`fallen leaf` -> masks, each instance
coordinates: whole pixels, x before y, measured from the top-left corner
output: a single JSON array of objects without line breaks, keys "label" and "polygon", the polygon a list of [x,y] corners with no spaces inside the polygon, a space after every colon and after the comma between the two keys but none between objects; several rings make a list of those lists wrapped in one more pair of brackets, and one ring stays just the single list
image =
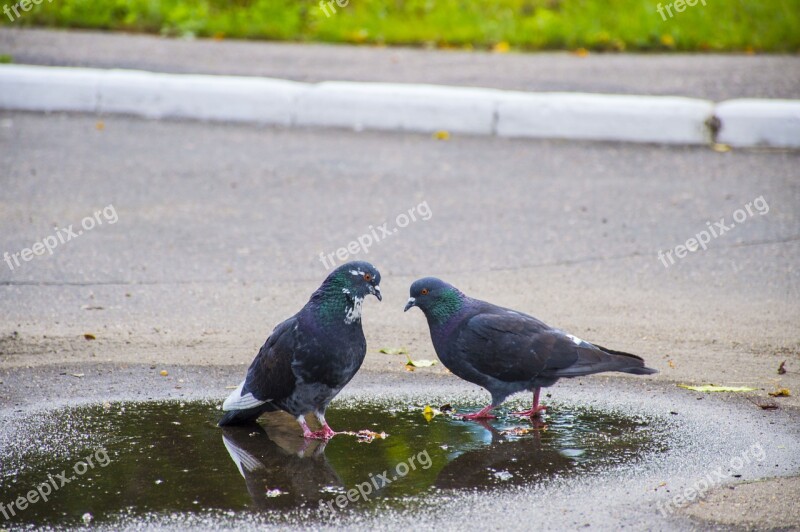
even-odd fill
[{"label": "fallen leaf", "polygon": [[785,368],[786,360],[784,360],[779,366],[778,370],[777,371],[778,374],[781,375],[785,374],[787,371]]},{"label": "fallen leaf", "polygon": [[748,398],[753,404],[759,407],[764,410],[775,410],[780,408],[778,404],[774,400],[757,398],[753,399]]},{"label": "fallen leaf", "polygon": [[446,141],[450,139],[450,134],[448,131],[444,130],[440,130],[435,132],[433,136],[437,140],[442,140]]},{"label": "fallen leaf", "polygon": [[85,333],[83,337],[87,340],[95,340],[96,338],[97,337],[93,334],[89,333]]},{"label": "fallen leaf", "polygon": [[386,439],[388,436],[388,434],[384,432],[377,433],[368,429],[363,429],[356,432],[344,432],[343,434],[351,435],[356,437],[359,443],[370,443],[376,439]]},{"label": "fallen leaf", "polygon": [[791,391],[787,388],[782,388],[773,392],[769,392],[768,395],[774,397],[787,397],[791,396]]},{"label": "fallen leaf", "polygon": [[105,127],[105,125],[103,121],[98,121],[95,126],[97,131],[103,131]]},{"label": "fallen leaf", "polygon": [[510,49],[510,46],[508,42],[504,41],[500,41],[494,45],[492,51],[495,53],[508,53]]},{"label": "fallen leaf", "polygon": [[668,362],[669,367],[673,369],[675,369],[676,365],[675,365],[674,361],[670,360]]},{"label": "fallen leaf", "polygon": [[712,148],[715,152],[722,153],[730,152],[731,151],[731,147],[729,145],[720,143],[714,143],[712,147]]},{"label": "fallen leaf", "polygon": [[442,413],[441,411],[431,407],[430,405],[426,405],[423,410],[423,417],[425,418],[426,422],[430,422],[434,417]]},{"label": "fallen leaf", "polygon": [[404,354],[408,354],[408,351],[406,347],[392,348],[384,347],[379,350],[380,353],[394,355]]},{"label": "fallen leaf", "polygon": [[165,377],[169,375],[168,374],[167,370],[161,370],[160,373],[160,375]]},{"label": "fallen leaf", "polygon": [[695,386],[683,384],[679,384],[676,386],[686,389],[701,392],[744,392],[755,391],[755,388],[747,387],[716,386],[712,384]]},{"label": "fallen leaf", "polygon": [[[414,361],[407,355],[407,359],[406,368],[417,368],[430,367],[438,363],[434,360],[429,360],[423,359]],[[413,372],[413,369],[409,370]]]},{"label": "fallen leaf", "polygon": [[589,55],[589,51],[587,49],[583,48],[579,48],[575,50],[574,49],[573,54],[579,57],[586,57]]}]

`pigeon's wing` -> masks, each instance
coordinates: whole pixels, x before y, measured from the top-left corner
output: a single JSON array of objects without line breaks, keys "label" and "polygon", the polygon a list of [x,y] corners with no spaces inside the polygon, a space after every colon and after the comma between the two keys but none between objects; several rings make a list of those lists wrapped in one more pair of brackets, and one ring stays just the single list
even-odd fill
[{"label": "pigeon's wing", "polygon": [[503,309],[502,312],[482,313],[470,318],[462,328],[456,340],[456,347],[462,360],[478,372],[508,382],[527,381],[536,377],[547,368],[549,359],[557,342],[557,337],[553,334],[554,330],[538,320],[526,315]]},{"label": "pigeon's wing", "polygon": [[537,378],[546,380],[587,375],[608,371],[617,371],[635,374],[649,374],[657,372],[645,366],[642,357],[597,346],[557,329],[551,328],[542,322],[528,315],[505,309],[497,308],[472,317],[461,329],[456,342],[457,349],[463,361],[476,371],[506,382],[528,381]]},{"label": "pigeon's wing", "polygon": [[249,369],[245,379],[223,404],[223,411],[250,409],[268,402],[282,399],[288,396],[293,392],[296,381],[296,377],[292,370],[292,362],[299,345],[297,337],[297,318],[293,317],[283,322],[277,326],[261,348]]}]

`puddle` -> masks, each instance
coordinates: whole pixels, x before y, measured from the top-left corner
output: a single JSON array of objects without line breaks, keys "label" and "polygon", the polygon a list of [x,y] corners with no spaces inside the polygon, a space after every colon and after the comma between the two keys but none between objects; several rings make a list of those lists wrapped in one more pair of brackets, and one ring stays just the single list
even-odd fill
[{"label": "puddle", "polygon": [[[352,436],[338,436],[326,444],[302,439],[295,421],[283,413],[262,418],[260,426],[220,429],[215,425],[220,415],[217,402],[172,402],[116,403],[56,411],[30,425],[30,440],[38,442],[12,458],[4,457],[0,478],[0,503],[26,499],[6,523],[63,525],[80,524],[87,512],[94,523],[113,523],[116,519],[177,513],[296,511],[318,512],[321,505],[342,512],[355,512],[384,507],[411,508],[453,495],[454,490],[487,490],[535,484],[620,466],[633,467],[647,455],[666,451],[657,420],[580,408],[559,407],[546,419],[546,426],[534,427],[529,421],[510,416],[482,424],[457,420],[441,414],[426,422],[421,405],[387,407],[381,404],[341,403],[329,409],[327,419],[335,429],[385,431],[390,436],[364,444]],[[41,492],[50,491],[45,502],[40,495],[30,497],[38,485]]]}]

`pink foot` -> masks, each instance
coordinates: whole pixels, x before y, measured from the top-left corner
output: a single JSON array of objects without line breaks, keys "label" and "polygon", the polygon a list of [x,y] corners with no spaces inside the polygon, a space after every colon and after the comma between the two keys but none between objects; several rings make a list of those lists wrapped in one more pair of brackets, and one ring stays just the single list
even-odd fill
[{"label": "pink foot", "polygon": [[470,414],[465,414],[458,416],[460,419],[467,420],[494,419],[497,417],[489,413],[495,406],[490,405],[477,412]]},{"label": "pink foot", "polygon": [[546,411],[548,407],[540,405],[535,408],[531,408],[530,410],[511,412],[511,415],[514,415],[524,417],[541,417],[539,413]]},{"label": "pink foot", "polygon": [[531,409],[524,411],[514,412],[510,413],[513,415],[529,417],[531,418],[536,417],[540,417],[540,412],[546,411],[547,407],[539,404],[540,388],[535,388],[533,396],[533,401]]}]

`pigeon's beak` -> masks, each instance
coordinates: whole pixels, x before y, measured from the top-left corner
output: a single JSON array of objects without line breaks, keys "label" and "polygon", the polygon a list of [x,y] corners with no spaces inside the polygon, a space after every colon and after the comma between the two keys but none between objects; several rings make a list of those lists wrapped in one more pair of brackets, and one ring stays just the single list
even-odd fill
[{"label": "pigeon's beak", "polygon": [[412,307],[416,306],[416,301],[414,297],[410,297],[408,300],[406,306],[405,304],[404,312],[408,311]]},{"label": "pigeon's beak", "polygon": [[376,286],[372,287],[372,292],[379,301],[382,301],[382,297],[381,290],[379,285],[374,285]]}]

